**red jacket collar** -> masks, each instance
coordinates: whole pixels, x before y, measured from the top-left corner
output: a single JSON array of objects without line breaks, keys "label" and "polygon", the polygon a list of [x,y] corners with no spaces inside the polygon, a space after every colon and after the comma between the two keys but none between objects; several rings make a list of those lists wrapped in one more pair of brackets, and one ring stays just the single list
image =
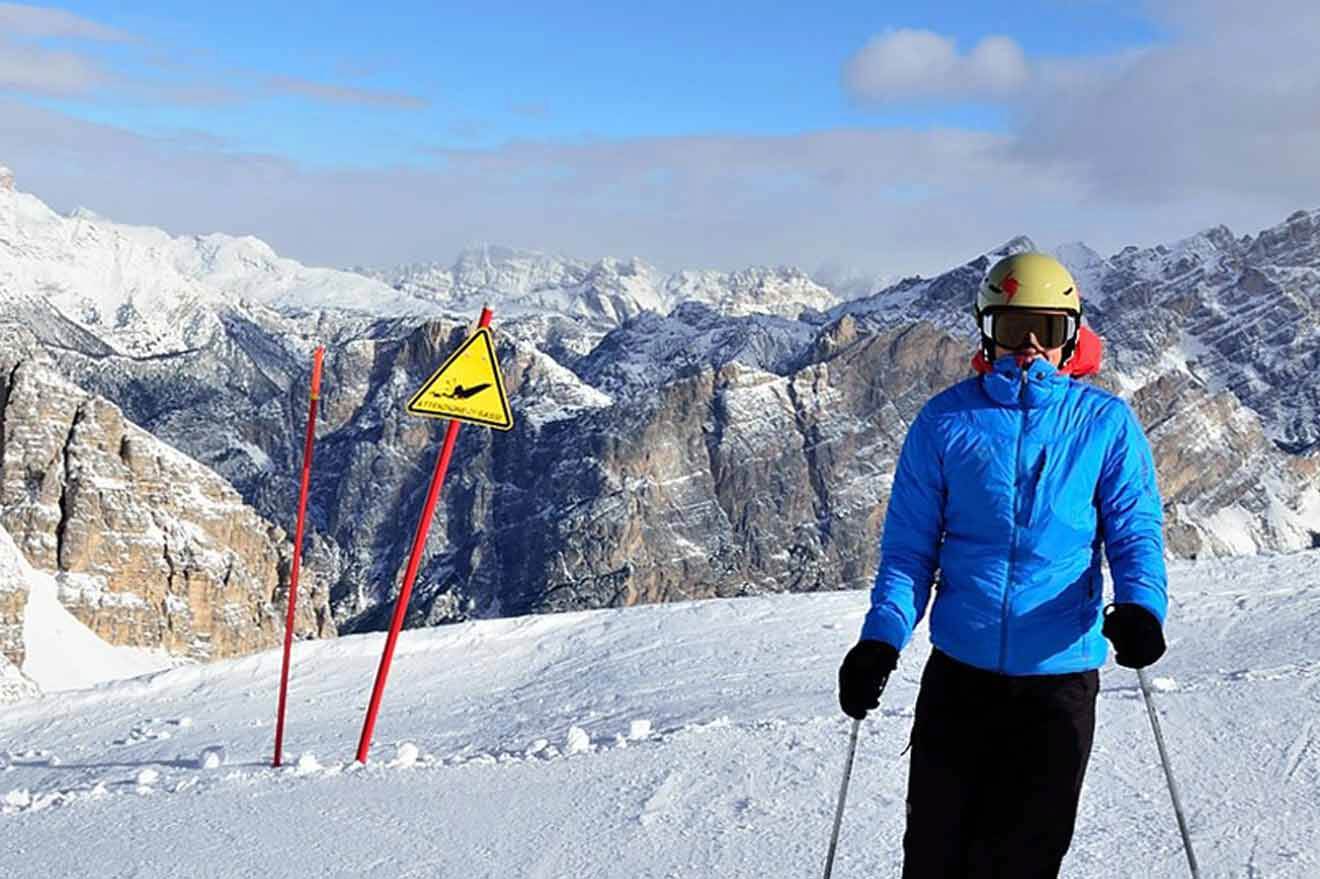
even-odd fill
[{"label": "red jacket collar", "polygon": [[[1076,347],[1071,358],[1059,367],[1059,371],[1077,378],[1098,373],[1101,365],[1103,349],[1102,340],[1088,327],[1084,326],[1080,329]],[[993,367],[986,359],[983,352],[978,351],[972,361],[972,367],[978,373],[983,375],[992,371]]]}]

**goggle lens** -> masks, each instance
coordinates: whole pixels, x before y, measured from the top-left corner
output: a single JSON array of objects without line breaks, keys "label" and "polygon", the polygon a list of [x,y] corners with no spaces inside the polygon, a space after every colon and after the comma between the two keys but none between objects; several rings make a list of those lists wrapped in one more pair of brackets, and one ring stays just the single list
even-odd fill
[{"label": "goggle lens", "polygon": [[1029,335],[1034,335],[1038,343],[1047,350],[1061,347],[1073,338],[1077,330],[1076,316],[1069,314],[1051,314],[1014,309],[988,313],[983,316],[982,332],[1002,347],[1015,350],[1029,345]]}]

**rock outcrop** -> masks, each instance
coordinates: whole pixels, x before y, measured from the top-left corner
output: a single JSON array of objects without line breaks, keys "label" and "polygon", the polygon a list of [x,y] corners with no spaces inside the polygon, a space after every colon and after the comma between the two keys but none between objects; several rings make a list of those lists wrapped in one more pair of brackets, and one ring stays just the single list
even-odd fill
[{"label": "rock outcrop", "polygon": [[[259,517],[221,477],[127,421],[118,407],[67,382],[37,359],[7,366],[0,377],[0,520],[33,567],[55,573],[62,605],[110,644],[163,648],[178,655],[201,659],[232,656],[275,645],[283,634],[280,607],[286,593],[288,542],[283,531]],[[303,635],[329,636],[335,630],[326,610],[326,592],[311,575],[303,580],[296,631]],[[5,601],[0,632],[20,618],[22,601]]]}]

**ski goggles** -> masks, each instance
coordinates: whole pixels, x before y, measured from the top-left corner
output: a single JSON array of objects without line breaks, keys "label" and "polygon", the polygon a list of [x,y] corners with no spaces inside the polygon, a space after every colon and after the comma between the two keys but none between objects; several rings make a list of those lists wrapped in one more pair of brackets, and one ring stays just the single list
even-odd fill
[{"label": "ski goggles", "polygon": [[1046,349],[1058,348],[1073,340],[1078,332],[1078,317],[1071,313],[1047,313],[1016,309],[999,309],[983,313],[981,317],[981,332],[1001,347],[1014,350],[1026,347],[1030,344],[1029,337],[1033,335],[1040,346]]}]

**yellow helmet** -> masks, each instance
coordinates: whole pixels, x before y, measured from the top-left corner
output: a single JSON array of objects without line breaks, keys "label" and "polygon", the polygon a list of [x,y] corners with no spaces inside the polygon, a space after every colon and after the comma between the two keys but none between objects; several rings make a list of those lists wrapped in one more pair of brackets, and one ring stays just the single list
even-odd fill
[{"label": "yellow helmet", "polygon": [[1024,252],[1001,259],[990,270],[979,289],[975,308],[978,319],[988,308],[1054,309],[1065,310],[1081,316],[1082,308],[1075,281],[1067,269],[1055,259],[1045,254],[1036,252]]},{"label": "yellow helmet", "polygon": [[1070,336],[1064,345],[1063,362],[1067,362],[1074,351],[1083,309],[1076,283],[1069,271],[1057,260],[1043,253],[1025,252],[1003,258],[992,267],[979,288],[974,309],[982,337],[982,349],[988,359],[993,359],[994,343],[988,326],[993,323],[993,313],[1008,309],[1066,311],[1073,315],[1067,331]]}]

